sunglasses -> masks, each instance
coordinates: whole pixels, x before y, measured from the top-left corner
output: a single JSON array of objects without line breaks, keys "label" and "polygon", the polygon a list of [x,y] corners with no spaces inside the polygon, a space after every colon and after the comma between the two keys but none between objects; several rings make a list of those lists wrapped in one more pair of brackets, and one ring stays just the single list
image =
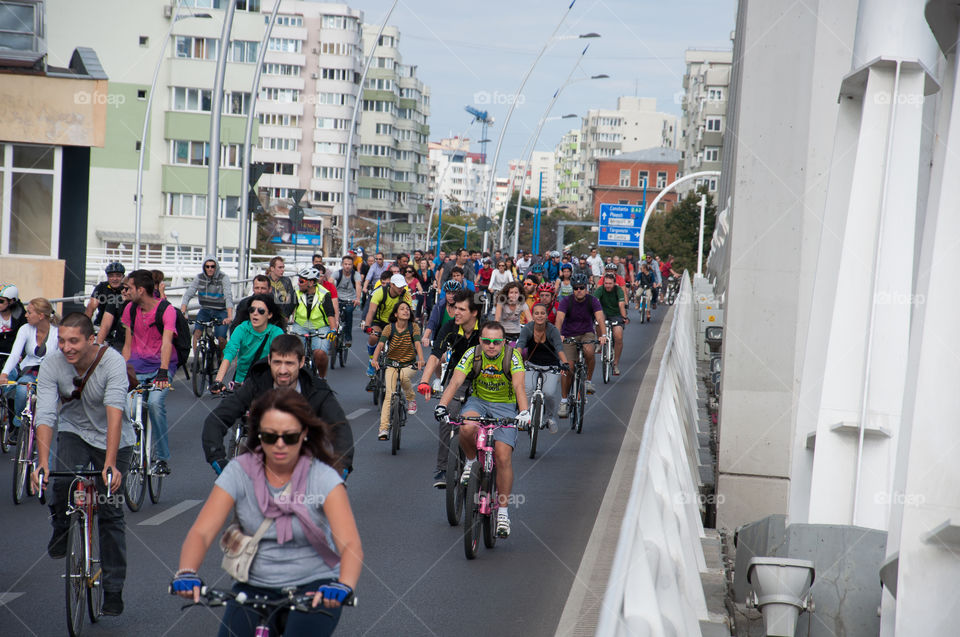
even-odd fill
[{"label": "sunglasses", "polygon": [[272,432],[259,432],[258,437],[263,444],[272,445],[276,444],[281,437],[285,445],[291,446],[297,444],[303,431],[301,430],[300,432],[296,432],[280,434]]},{"label": "sunglasses", "polygon": [[204,269],[214,269],[217,267],[214,265],[203,265]]},{"label": "sunglasses", "polygon": [[249,308],[249,313],[252,314],[257,313],[255,314],[264,315],[267,313],[267,310],[263,308],[256,307],[253,307]]},{"label": "sunglasses", "polygon": [[83,382],[82,377],[73,377],[72,381],[74,388],[70,395],[70,400],[78,400],[81,396],[81,392],[80,388]]},{"label": "sunglasses", "polygon": [[482,344],[489,345],[500,344],[505,340],[502,338],[481,338],[480,340]]},{"label": "sunglasses", "polygon": [[581,290],[585,290],[586,288],[587,287],[582,285],[578,285],[576,286],[572,286],[572,288],[574,291]]}]

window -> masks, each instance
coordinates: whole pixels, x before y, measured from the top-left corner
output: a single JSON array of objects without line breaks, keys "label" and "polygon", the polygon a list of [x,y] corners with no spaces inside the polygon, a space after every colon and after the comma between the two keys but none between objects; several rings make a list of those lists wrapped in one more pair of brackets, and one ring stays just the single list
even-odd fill
[{"label": "window", "polygon": [[708,88],[708,101],[723,101],[723,88]]},{"label": "window", "polygon": [[260,0],[236,0],[236,9],[240,11],[247,11],[252,13],[256,13],[260,11]]},{"label": "window", "polygon": [[628,200],[624,199],[622,199],[617,202],[621,205],[626,205],[629,203]]},{"label": "window", "polygon": [[334,203],[342,201],[342,192],[313,191],[312,201],[317,201],[323,203]]},{"label": "window", "polygon": [[705,121],[707,131],[717,132],[721,132],[721,117],[707,117]]},{"label": "window", "polygon": [[171,163],[176,164],[184,165],[207,166],[209,158],[209,144],[206,142],[174,140],[171,142],[172,152]]},{"label": "window", "polygon": [[231,53],[229,61],[233,62],[248,63],[256,63],[259,42],[253,41],[231,41]]},{"label": "window", "polygon": [[258,147],[265,150],[298,151],[298,140],[294,139],[270,137],[259,137]]},{"label": "window", "polygon": [[396,48],[396,40],[393,36],[387,35],[381,35],[378,41],[378,46],[384,46],[392,48]]},{"label": "window", "polygon": [[[303,25],[303,18],[300,16],[278,15],[276,21],[275,26],[302,27]],[[269,24],[269,16],[264,15],[265,24]]]},{"label": "window", "polygon": [[368,112],[377,112],[388,113],[393,115],[397,115],[396,105],[392,102],[377,100],[363,100],[363,111]]},{"label": "window", "polygon": [[[314,169],[314,178],[319,179],[327,179],[342,180],[343,176],[343,167],[315,166]],[[363,169],[361,167],[361,175]]]},{"label": "window", "polygon": [[657,175],[657,179],[656,186],[658,189],[662,189],[666,187],[667,183],[667,172],[663,171],[658,171]]},{"label": "window", "polygon": [[176,36],[175,41],[176,57],[181,58],[216,60],[219,41],[214,38],[208,38],[185,36]]},{"label": "window", "polygon": [[665,210],[665,202],[663,201],[659,201],[661,202],[658,202],[656,207],[657,211],[661,212]]},{"label": "window", "polygon": [[260,113],[258,117],[261,125],[280,126],[286,126],[299,127],[300,123],[299,121],[300,117],[296,115],[269,113]]},{"label": "window", "polygon": [[230,92],[225,94],[222,112],[225,114],[244,115],[248,114],[251,103],[250,93]]},{"label": "window", "polygon": [[297,167],[295,164],[287,163],[267,163],[263,164],[263,174],[274,174],[295,176],[297,173]]},{"label": "window", "polygon": [[333,29],[348,29],[348,18],[344,16],[324,15],[322,19],[322,28]]},{"label": "window", "polygon": [[263,66],[263,73],[267,75],[287,76],[298,77],[301,73],[301,67],[295,65],[271,63],[265,63]]},{"label": "window", "polygon": [[391,135],[393,132],[393,126],[390,124],[386,124],[376,123],[376,134],[381,135]]},{"label": "window", "polygon": [[198,194],[167,193],[167,214],[170,216],[205,216],[206,212],[206,196]]},{"label": "window", "polygon": [[356,100],[355,96],[349,94],[335,93],[317,93],[317,103],[320,104],[331,105],[352,106]]},{"label": "window", "polygon": [[324,142],[315,142],[315,146],[314,153],[320,153],[342,155],[346,152],[346,143]]},{"label": "window", "polygon": [[273,38],[271,37],[268,42],[268,50],[273,51],[297,53],[300,53],[302,49],[302,41],[297,39],[285,38]]},{"label": "window", "polygon": [[61,149],[57,147],[13,144],[0,144],[0,216],[9,220],[9,232],[4,235],[0,253],[47,256],[56,257],[59,251],[60,181]]},{"label": "window", "polygon": [[372,66],[376,68],[393,69],[396,61],[392,58],[386,57],[375,57],[373,61]]},{"label": "window", "polygon": [[365,88],[375,90],[379,90],[394,91],[394,84],[392,79],[382,79],[374,78],[372,79],[368,79],[365,84]]},{"label": "window", "polygon": [[353,71],[346,69],[326,68],[322,68],[319,73],[321,79],[344,81],[354,81],[354,77],[355,73]]},{"label": "window", "polygon": [[6,48],[24,52],[39,52],[43,37],[43,4],[35,5],[20,3],[3,2],[3,15],[0,15],[0,48]]},{"label": "window", "polygon": [[[173,87],[173,93],[172,110],[177,111],[200,112],[210,112],[212,107],[211,102],[211,91],[206,89],[200,89],[180,87]],[[250,104],[250,93],[225,92],[223,101],[222,114],[247,114]]]},{"label": "window", "polygon": [[320,42],[320,55],[351,56],[357,54],[357,47],[353,44],[342,42]]},{"label": "window", "polygon": [[704,151],[704,160],[707,161],[714,162],[719,161],[719,154],[720,150],[719,147],[706,147]]},{"label": "window", "polygon": [[648,172],[643,170],[638,171],[637,180],[637,184],[638,188],[646,188],[648,180]]},{"label": "window", "polygon": [[628,169],[621,169],[619,172],[619,187],[630,187],[630,175],[631,171]]},{"label": "window", "polygon": [[294,103],[299,102],[299,90],[295,89],[285,89],[269,87],[261,88],[260,98],[263,99],[283,103]]},{"label": "window", "polygon": [[317,118],[317,129],[340,130],[344,130],[348,129],[350,120],[338,118]]},{"label": "window", "polygon": [[150,37],[141,35],[140,37],[139,35],[139,45],[142,47],[147,47],[148,45],[149,38]]}]

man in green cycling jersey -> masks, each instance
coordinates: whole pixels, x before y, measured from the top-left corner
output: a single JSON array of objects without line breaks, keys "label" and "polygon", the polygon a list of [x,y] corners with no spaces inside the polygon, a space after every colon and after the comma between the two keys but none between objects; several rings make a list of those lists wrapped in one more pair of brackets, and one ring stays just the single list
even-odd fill
[{"label": "man in green cycling jersey", "polygon": [[[470,377],[472,386],[472,394],[460,410],[464,423],[460,428],[459,441],[467,459],[460,483],[468,481],[476,456],[476,438],[480,426],[469,422],[469,417],[515,418],[518,427],[529,425],[530,417],[524,381],[524,366],[519,351],[512,349],[510,361],[504,363],[505,330],[500,323],[494,321],[485,323],[481,330],[480,346],[468,349],[457,365],[450,383],[445,390],[435,411],[436,420],[443,421],[449,416],[447,406],[460,386]],[[511,533],[508,506],[513,480],[511,457],[517,438],[517,428],[498,427],[493,433],[497,488],[499,501],[496,531],[498,537],[505,538]],[[480,357],[479,374],[473,375],[474,359]]]},{"label": "man in green cycling jersey", "polygon": [[629,323],[626,306],[626,299],[622,287],[616,285],[616,275],[609,271],[604,275],[602,284],[595,289],[593,294],[600,302],[606,320],[611,322],[614,355],[613,374],[620,375],[619,364],[623,346],[623,331],[624,325]]}]

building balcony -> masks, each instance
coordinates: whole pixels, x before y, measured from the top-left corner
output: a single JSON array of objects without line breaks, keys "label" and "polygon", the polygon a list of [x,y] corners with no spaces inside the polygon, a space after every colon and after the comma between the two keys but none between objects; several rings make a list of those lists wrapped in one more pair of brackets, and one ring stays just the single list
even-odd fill
[{"label": "building balcony", "polygon": [[[165,111],[164,116],[164,139],[193,140],[208,140],[210,136],[210,113],[195,113],[172,111]],[[221,119],[221,143],[243,143],[246,123],[246,116],[223,115]],[[257,136],[258,122],[254,121],[254,140]]]}]

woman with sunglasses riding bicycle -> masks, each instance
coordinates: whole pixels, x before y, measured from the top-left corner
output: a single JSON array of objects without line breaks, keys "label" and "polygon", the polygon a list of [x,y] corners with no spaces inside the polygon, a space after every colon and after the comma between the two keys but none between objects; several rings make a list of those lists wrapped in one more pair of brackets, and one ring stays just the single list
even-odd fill
[{"label": "woman with sunglasses riding bicycle", "polygon": [[[182,545],[178,570],[171,584],[172,592],[198,602],[203,582],[197,573],[207,551],[231,513],[235,516],[243,534],[252,536],[267,519],[271,520],[262,536],[249,569],[248,581],[234,584],[233,591],[275,599],[286,596],[284,589],[295,586],[297,594],[314,594],[313,607],[323,604],[329,615],[289,611],[284,633],[287,637],[331,635],[339,619],[342,604],[350,599],[364,564],[361,542],[342,479],[331,466],[329,426],[315,416],[305,398],[292,388],[270,390],[251,405],[250,432],[246,450],[226,466]],[[260,616],[254,609],[230,601],[223,616],[219,635],[224,636],[254,636]]]},{"label": "woman with sunglasses riding bicycle", "polygon": [[286,325],[272,294],[255,294],[248,303],[249,317],[238,326],[231,335],[224,352],[224,358],[217,373],[216,380],[211,386],[211,393],[219,393],[223,387],[223,381],[232,362],[236,361],[236,371],[233,380],[239,384],[243,382],[254,362],[269,354],[271,341],[277,336],[284,333]]},{"label": "woman with sunglasses riding bicycle", "polygon": [[20,415],[26,403],[27,393],[26,383],[35,382],[41,363],[46,355],[57,350],[58,344],[58,319],[50,302],[46,298],[36,297],[29,302],[25,310],[26,323],[20,326],[9,354],[0,374],[0,385],[4,385],[9,381],[16,380],[18,384],[15,391],[14,424],[17,429],[20,425]]}]

